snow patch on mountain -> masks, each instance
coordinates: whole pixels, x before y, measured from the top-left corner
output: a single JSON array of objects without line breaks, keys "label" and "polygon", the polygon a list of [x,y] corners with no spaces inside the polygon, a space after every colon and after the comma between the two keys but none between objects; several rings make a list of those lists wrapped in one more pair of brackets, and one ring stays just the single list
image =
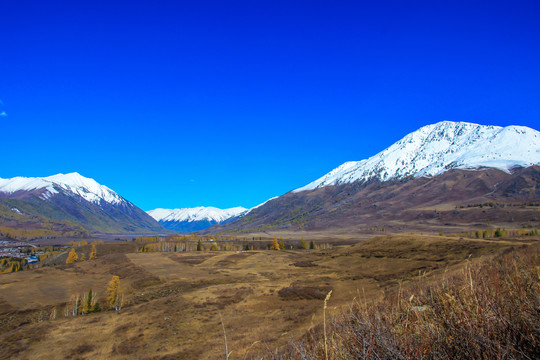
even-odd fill
[{"label": "snow patch on mountain", "polygon": [[514,167],[525,167],[540,164],[540,132],[524,126],[510,126],[506,127],[490,126],[461,122],[444,121],[434,124],[425,126],[414,132],[409,134],[388,148],[368,159],[357,161],[346,162],[322,177],[303,187],[292,191],[297,192],[311,190],[330,185],[370,180],[375,178],[384,181],[409,177],[428,177],[438,175],[452,168],[465,169],[476,169],[484,167],[495,168],[508,172]]},{"label": "snow patch on mountain", "polygon": [[11,194],[20,191],[26,191],[43,190],[40,197],[45,200],[58,193],[63,190],[69,194],[77,195],[90,202],[98,204],[102,201],[115,205],[126,202],[122,197],[109,188],[96,182],[95,179],[87,178],[75,172],[67,174],[59,174],[47,177],[16,177],[8,179],[4,179],[0,178],[0,192]]},{"label": "snow patch on mountain", "polygon": [[207,221],[221,223],[235,217],[243,216],[244,214],[248,212],[248,209],[241,207],[237,207],[226,209],[221,209],[213,207],[203,207],[170,209],[164,209],[160,208],[146,212],[152,217],[159,222],[184,222]]},{"label": "snow patch on mountain", "polygon": [[266,204],[272,200],[276,199],[280,196],[276,196],[274,197],[273,197],[258,205],[253,207],[248,210],[247,210],[246,214],[251,212],[251,211],[260,207],[261,207]]}]

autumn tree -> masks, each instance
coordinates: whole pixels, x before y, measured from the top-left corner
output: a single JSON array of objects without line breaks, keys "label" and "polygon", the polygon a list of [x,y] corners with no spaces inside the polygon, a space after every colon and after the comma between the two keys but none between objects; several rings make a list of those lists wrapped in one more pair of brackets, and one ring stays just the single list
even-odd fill
[{"label": "autumn tree", "polygon": [[92,259],[98,258],[97,257],[97,252],[96,245],[94,244],[92,244],[92,246],[89,256],[90,261]]},{"label": "autumn tree", "polygon": [[278,242],[277,237],[274,235],[273,241],[271,245],[270,250],[280,250],[280,246]]},{"label": "autumn tree", "polygon": [[98,302],[97,301],[97,295],[90,289],[88,293],[85,298],[83,298],[82,310],[80,311],[84,314],[92,313],[100,311],[100,307]]},{"label": "autumn tree", "polygon": [[66,264],[73,263],[77,261],[79,259],[74,247],[73,247],[69,253],[67,258],[66,260]]},{"label": "autumn tree", "polygon": [[305,241],[303,237],[301,237],[301,248],[303,249],[307,249],[308,247],[308,245],[306,241]]},{"label": "autumn tree", "polygon": [[119,276],[114,275],[108,285],[106,292],[107,296],[107,301],[110,307],[115,309],[117,311],[121,309],[123,302],[123,295],[121,291],[120,284],[120,280]]}]

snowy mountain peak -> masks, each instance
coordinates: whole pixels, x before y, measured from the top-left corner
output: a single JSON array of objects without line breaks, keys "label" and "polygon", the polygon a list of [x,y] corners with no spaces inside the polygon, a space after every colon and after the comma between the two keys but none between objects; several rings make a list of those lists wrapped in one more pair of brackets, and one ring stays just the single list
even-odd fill
[{"label": "snowy mountain peak", "polygon": [[98,183],[93,179],[84,177],[77,172],[66,174],[59,174],[47,177],[16,177],[9,179],[0,179],[0,192],[11,194],[20,191],[26,191],[43,190],[40,198],[47,199],[63,190],[69,193],[80,196],[90,202],[99,204],[102,200],[115,205],[126,202],[122,197],[107,187]]},{"label": "snowy mountain peak", "polygon": [[434,176],[453,168],[466,169],[475,169],[483,167],[494,168],[509,172],[511,168],[518,166],[526,167],[540,163],[540,132],[524,126],[514,126],[502,127],[461,122],[442,121],[438,123],[425,126],[410,134],[381,152],[368,159],[356,161],[347,162],[315,181],[294,191],[297,192],[314,189],[326,186],[367,180],[375,178],[384,181],[408,177]]},{"label": "snowy mountain peak", "polygon": [[158,222],[183,222],[206,221],[218,223],[221,223],[235,217],[237,217],[245,214],[249,210],[242,207],[237,207],[226,209],[221,209],[213,207],[203,207],[170,209],[162,209],[160,208],[146,212]]}]

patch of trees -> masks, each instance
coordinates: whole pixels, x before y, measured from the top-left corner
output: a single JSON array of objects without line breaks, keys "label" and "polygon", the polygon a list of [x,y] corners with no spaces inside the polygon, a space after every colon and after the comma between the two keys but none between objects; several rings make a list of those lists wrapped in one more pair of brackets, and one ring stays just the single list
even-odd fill
[{"label": "patch of trees", "polygon": [[[102,306],[99,301],[98,294],[91,289],[86,293],[73,295],[65,306],[62,313],[64,317],[72,317],[90,314],[99,312],[103,310]],[[124,293],[121,287],[119,276],[113,275],[106,288],[105,310],[111,310],[120,311],[124,304]],[[58,315],[56,307],[51,310],[50,320],[54,320]]]}]

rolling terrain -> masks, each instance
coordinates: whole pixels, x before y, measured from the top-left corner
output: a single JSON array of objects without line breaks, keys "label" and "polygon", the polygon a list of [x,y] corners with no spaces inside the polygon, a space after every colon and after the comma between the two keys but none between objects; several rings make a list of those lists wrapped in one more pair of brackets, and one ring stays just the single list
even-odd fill
[{"label": "rolling terrain", "polygon": [[[160,359],[183,358],[212,359],[224,357],[223,322],[225,328],[231,359],[240,359],[270,352],[287,344],[290,339],[298,339],[309,329],[316,327],[322,320],[322,301],[331,289],[332,297],[328,304],[330,314],[359,296],[368,301],[375,301],[421,276],[427,281],[438,281],[447,274],[457,271],[467,262],[490,257],[508,250],[538,243],[535,237],[478,239],[438,236],[400,235],[378,237],[352,245],[336,246],[332,249],[319,250],[176,252],[136,252],[141,243],[103,244],[97,246],[98,258],[65,265],[66,254],[50,260],[49,265],[32,270],[2,275],[0,281],[0,357],[30,359],[38,354],[41,359],[73,358],[84,359],[102,358],[121,359]],[[105,290],[112,275],[119,275],[125,295],[125,304],[121,311],[110,310],[75,317],[63,315],[66,304],[72,304],[75,294],[85,294],[91,287],[104,305]],[[87,246],[76,249],[81,254],[91,250]]]}]

